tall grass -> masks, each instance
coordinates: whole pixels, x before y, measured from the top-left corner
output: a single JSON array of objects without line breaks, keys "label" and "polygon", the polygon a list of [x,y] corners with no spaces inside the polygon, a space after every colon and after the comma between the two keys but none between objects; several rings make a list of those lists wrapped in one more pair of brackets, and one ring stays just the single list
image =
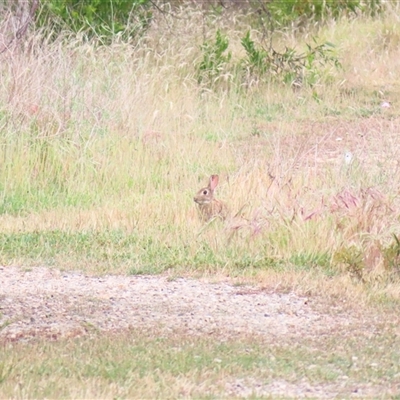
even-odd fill
[{"label": "tall grass", "polygon": [[[229,84],[230,65],[220,76],[226,83],[213,90],[197,83],[197,67],[202,58],[201,44],[208,38],[214,38],[217,24],[230,39],[233,64],[243,56],[240,41],[249,27],[243,19],[204,21],[201,12],[192,10],[189,18],[161,17],[138,43],[115,42],[109,46],[83,42],[68,33],[51,42],[40,34],[31,34],[26,50],[4,53],[1,65],[2,87],[0,94],[0,185],[1,263],[47,263],[67,267],[79,262],[83,269],[96,264],[106,271],[157,272],[180,265],[193,269],[219,269],[231,273],[291,265],[297,268],[321,267],[328,272],[354,269],[335,255],[354,245],[362,254],[364,272],[384,273],[384,250],[393,244],[393,234],[399,234],[398,209],[398,86],[395,78],[400,72],[399,42],[400,30],[396,16],[392,14],[373,19],[365,17],[332,22],[297,35],[282,33],[276,36],[276,45],[302,48],[312,34],[336,44],[343,70],[323,72],[316,85],[295,90],[272,81],[245,88]],[[236,219],[202,225],[197,217],[193,196],[213,172],[221,175],[218,197],[227,201]],[[344,156],[348,150],[353,154],[351,164],[346,163]],[[382,101],[391,101],[392,108],[381,108]]]}]

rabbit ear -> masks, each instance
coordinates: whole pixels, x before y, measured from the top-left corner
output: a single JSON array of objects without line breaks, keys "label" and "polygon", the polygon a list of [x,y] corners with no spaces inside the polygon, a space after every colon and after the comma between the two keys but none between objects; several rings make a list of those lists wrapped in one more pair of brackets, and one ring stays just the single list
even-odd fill
[{"label": "rabbit ear", "polygon": [[219,176],[217,175],[211,175],[209,182],[209,186],[212,191],[217,187],[219,180]]}]

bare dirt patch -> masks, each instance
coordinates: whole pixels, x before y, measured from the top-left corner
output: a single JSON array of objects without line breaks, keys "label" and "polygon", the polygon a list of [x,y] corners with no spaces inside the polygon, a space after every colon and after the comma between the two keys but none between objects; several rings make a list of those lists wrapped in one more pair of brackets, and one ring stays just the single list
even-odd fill
[{"label": "bare dirt patch", "polygon": [[110,275],[98,277],[85,275],[79,272],[63,272],[54,269],[36,268],[29,270],[13,267],[0,267],[0,340],[5,341],[27,340],[39,337],[58,338],[84,335],[93,331],[109,332],[133,328],[156,328],[166,332],[179,331],[194,335],[215,334],[230,337],[237,335],[252,334],[269,339],[323,335],[333,331],[346,330],[361,323],[360,316],[338,310],[333,307],[325,311],[313,300],[290,293],[279,293],[248,286],[233,286],[227,283],[213,283],[185,278],[171,279],[164,276],[122,276]]}]

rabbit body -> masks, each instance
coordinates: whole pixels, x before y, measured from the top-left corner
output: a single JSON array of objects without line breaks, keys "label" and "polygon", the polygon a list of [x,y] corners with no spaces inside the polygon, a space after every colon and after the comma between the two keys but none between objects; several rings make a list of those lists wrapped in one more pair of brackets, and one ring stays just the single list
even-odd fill
[{"label": "rabbit body", "polygon": [[218,175],[211,175],[208,186],[200,189],[194,197],[194,201],[197,203],[202,221],[206,222],[216,217],[220,218],[224,220],[228,214],[228,209],[225,203],[219,200],[214,198],[214,192],[217,185],[218,185],[219,179]]}]

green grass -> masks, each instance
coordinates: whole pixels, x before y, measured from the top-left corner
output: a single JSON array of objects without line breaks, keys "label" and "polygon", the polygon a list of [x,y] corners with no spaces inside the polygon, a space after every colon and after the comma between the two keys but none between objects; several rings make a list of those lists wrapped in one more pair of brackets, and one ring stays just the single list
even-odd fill
[{"label": "green grass", "polygon": [[257,257],[244,252],[238,254],[235,247],[223,253],[210,247],[206,241],[197,240],[196,247],[184,242],[180,244],[171,245],[155,240],[154,236],[145,236],[139,233],[130,233],[123,231],[102,231],[97,232],[93,231],[80,232],[46,231],[0,234],[0,262],[4,264],[43,265],[68,269],[75,267],[86,271],[110,273],[119,272],[131,274],[155,274],[164,272],[170,268],[178,272],[203,272],[221,269],[230,269],[233,274],[252,275],[258,270],[278,269],[285,265],[285,261],[272,258],[268,258],[265,251],[259,252]]},{"label": "green grass", "polygon": [[39,342],[32,344],[3,344],[0,374],[0,395],[4,397],[23,398],[27,396],[37,398],[52,397],[75,398],[79,397],[114,398],[174,398],[181,397],[198,398],[233,397],[235,384],[239,382],[250,392],[265,389],[278,380],[301,387],[304,383],[344,397],[350,396],[356,386],[362,390],[375,387],[372,397],[386,396],[396,390],[389,385],[400,380],[400,345],[398,336],[387,330],[369,338],[364,335],[350,338],[343,332],[330,336],[298,339],[281,338],[280,342],[270,343],[258,338],[227,339],[161,335],[154,332],[133,331],[111,337],[103,336],[54,342]]}]

